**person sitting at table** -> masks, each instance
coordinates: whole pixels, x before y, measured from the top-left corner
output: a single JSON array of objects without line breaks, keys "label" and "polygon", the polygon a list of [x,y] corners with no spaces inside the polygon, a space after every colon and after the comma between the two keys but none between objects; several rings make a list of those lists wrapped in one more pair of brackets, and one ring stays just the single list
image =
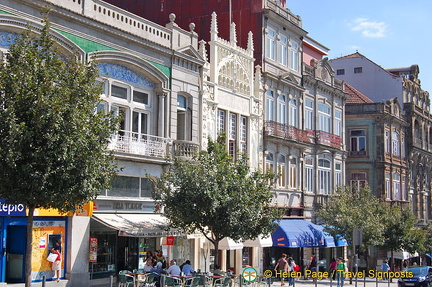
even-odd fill
[{"label": "person sitting at table", "polygon": [[170,267],[166,270],[166,274],[167,274],[174,276],[180,276],[181,271],[179,266],[177,265],[175,260],[174,259],[170,261]]},{"label": "person sitting at table", "polygon": [[153,268],[151,272],[156,275],[154,280],[156,283],[156,287],[159,287],[160,285],[160,280],[162,272],[164,271],[162,267],[162,262],[157,262],[155,267]]},{"label": "person sitting at table", "polygon": [[194,271],[192,265],[191,267],[191,263],[190,260],[186,260],[184,265],[183,265],[182,269],[181,269],[185,276],[191,276]]},{"label": "person sitting at table", "polygon": [[217,264],[215,264],[214,267],[213,274],[216,276],[224,276],[225,274],[225,272],[221,270],[219,265]]},{"label": "person sitting at table", "polygon": [[166,268],[166,261],[164,255],[163,257],[163,252],[164,251],[161,250],[157,251],[157,252],[154,257],[155,258],[157,262],[162,262],[162,268]]},{"label": "person sitting at table", "polygon": [[[144,272],[147,273],[152,272],[154,267],[153,266],[152,258],[151,260],[150,258],[146,260],[146,263],[144,268]],[[161,265],[162,267],[162,264]]]}]

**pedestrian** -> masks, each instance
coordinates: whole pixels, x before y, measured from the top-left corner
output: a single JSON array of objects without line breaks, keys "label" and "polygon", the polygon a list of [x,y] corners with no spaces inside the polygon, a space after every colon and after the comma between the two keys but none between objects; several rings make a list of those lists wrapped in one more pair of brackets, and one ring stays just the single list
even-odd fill
[{"label": "pedestrian", "polygon": [[[288,264],[287,259],[286,261],[287,255],[284,253],[282,253],[281,257],[278,261],[274,269],[275,271],[286,272],[288,271]],[[283,286],[285,285],[284,278],[281,274],[280,279],[281,277],[281,286]]]},{"label": "pedestrian", "polygon": [[52,247],[50,251],[51,251],[51,253],[57,254],[57,258],[52,263],[52,269],[54,272],[54,276],[57,278],[55,279],[58,283],[60,279],[61,261],[61,255],[59,251],[54,248],[56,247]]},{"label": "pedestrian", "polygon": [[403,262],[403,266],[402,264],[403,270],[401,271],[406,271],[406,270],[408,266],[408,261],[405,259]]},{"label": "pedestrian", "polygon": [[329,270],[331,275],[332,280],[335,280],[336,278],[337,266],[337,262],[335,258],[332,258],[329,266]]},{"label": "pedestrian", "polygon": [[296,265],[292,257],[288,257],[287,264],[288,266],[289,278],[288,280],[289,286],[292,286],[294,282],[294,276],[290,276],[293,274],[290,272],[295,272],[295,267]]},{"label": "pedestrian", "polygon": [[337,276],[336,274],[337,282],[337,287],[342,287],[344,286],[345,272],[347,271],[347,267],[344,259],[340,257],[337,260]]},{"label": "pedestrian", "polygon": [[386,280],[388,279],[388,272],[390,271],[390,267],[387,260],[384,260],[381,267],[382,267],[382,270],[384,273],[383,279]]},{"label": "pedestrian", "polygon": [[[313,252],[309,262],[308,268],[311,272],[311,273],[315,275],[317,270],[317,261],[316,257],[314,253]],[[312,276],[313,278],[313,282],[316,282],[316,277],[318,276]]]}]

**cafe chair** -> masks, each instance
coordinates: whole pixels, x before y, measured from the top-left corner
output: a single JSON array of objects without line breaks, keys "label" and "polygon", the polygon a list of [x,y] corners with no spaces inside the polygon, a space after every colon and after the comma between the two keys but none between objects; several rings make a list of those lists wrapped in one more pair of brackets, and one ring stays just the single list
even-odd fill
[{"label": "cafe chair", "polygon": [[200,285],[201,279],[200,277],[192,277],[194,278],[186,279],[186,284],[185,282],[184,287],[195,287]]},{"label": "cafe chair", "polygon": [[215,280],[213,286],[216,287],[229,287],[231,282],[231,278],[229,277],[222,277],[224,278],[219,278]]},{"label": "cafe chair", "polygon": [[167,276],[163,279],[165,279],[165,286],[172,287],[178,287],[182,286],[181,280],[179,278],[175,278],[170,276]]},{"label": "cafe chair", "polygon": [[119,281],[118,287],[124,287],[135,286],[135,277],[131,275],[127,274],[128,273],[132,272],[128,270],[120,270],[118,276],[118,283]]},{"label": "cafe chair", "polygon": [[138,286],[141,287],[155,287],[156,283],[155,273],[149,273],[144,275],[139,275],[143,277],[142,278],[138,280]]}]

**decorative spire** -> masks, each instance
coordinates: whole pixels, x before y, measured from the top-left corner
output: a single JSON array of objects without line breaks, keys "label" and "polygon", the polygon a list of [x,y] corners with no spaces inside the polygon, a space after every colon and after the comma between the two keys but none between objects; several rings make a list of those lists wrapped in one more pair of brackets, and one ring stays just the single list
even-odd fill
[{"label": "decorative spire", "polygon": [[206,47],[205,48],[206,42],[204,40],[200,40],[202,41],[199,41],[199,53],[206,62],[208,61]]},{"label": "decorative spire", "polygon": [[250,51],[254,51],[253,40],[253,34],[250,30],[248,34],[248,39],[247,50]]},{"label": "decorative spire", "polygon": [[230,25],[230,41],[232,45],[233,43],[233,46],[236,46],[237,44],[236,26],[236,25],[233,21]]},{"label": "decorative spire", "polygon": [[217,16],[215,12],[212,13],[211,28],[211,32],[210,30],[212,40],[216,40],[218,33]]}]

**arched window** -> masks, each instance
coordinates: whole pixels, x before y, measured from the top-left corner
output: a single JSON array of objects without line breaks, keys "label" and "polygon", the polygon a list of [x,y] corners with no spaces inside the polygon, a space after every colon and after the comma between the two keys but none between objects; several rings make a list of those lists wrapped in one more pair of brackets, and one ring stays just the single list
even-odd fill
[{"label": "arched window", "polygon": [[400,174],[398,173],[393,173],[393,200],[401,200],[401,187]]},{"label": "arched window", "polygon": [[269,172],[274,172],[274,156],[272,152],[268,152],[266,156],[266,171]]},{"label": "arched window", "polygon": [[314,178],[315,180],[314,171],[314,159],[311,157],[306,157],[305,160],[305,188],[307,192],[313,192],[314,184]]},{"label": "arched window", "polygon": [[325,159],[319,159],[318,162],[318,192],[321,194],[330,194],[331,192],[331,165],[329,160]]},{"label": "arched window", "polygon": [[291,188],[296,189],[297,189],[297,182],[298,173],[297,158],[293,157],[289,160],[289,183]]},{"label": "arched window", "polygon": [[331,131],[331,110],[330,106],[327,105],[322,103],[318,103],[318,129],[325,132],[330,133]]},{"label": "arched window", "polygon": [[278,186],[281,187],[285,187],[286,185],[286,161],[285,156],[280,154],[278,157],[278,163],[277,161],[278,171]]}]

